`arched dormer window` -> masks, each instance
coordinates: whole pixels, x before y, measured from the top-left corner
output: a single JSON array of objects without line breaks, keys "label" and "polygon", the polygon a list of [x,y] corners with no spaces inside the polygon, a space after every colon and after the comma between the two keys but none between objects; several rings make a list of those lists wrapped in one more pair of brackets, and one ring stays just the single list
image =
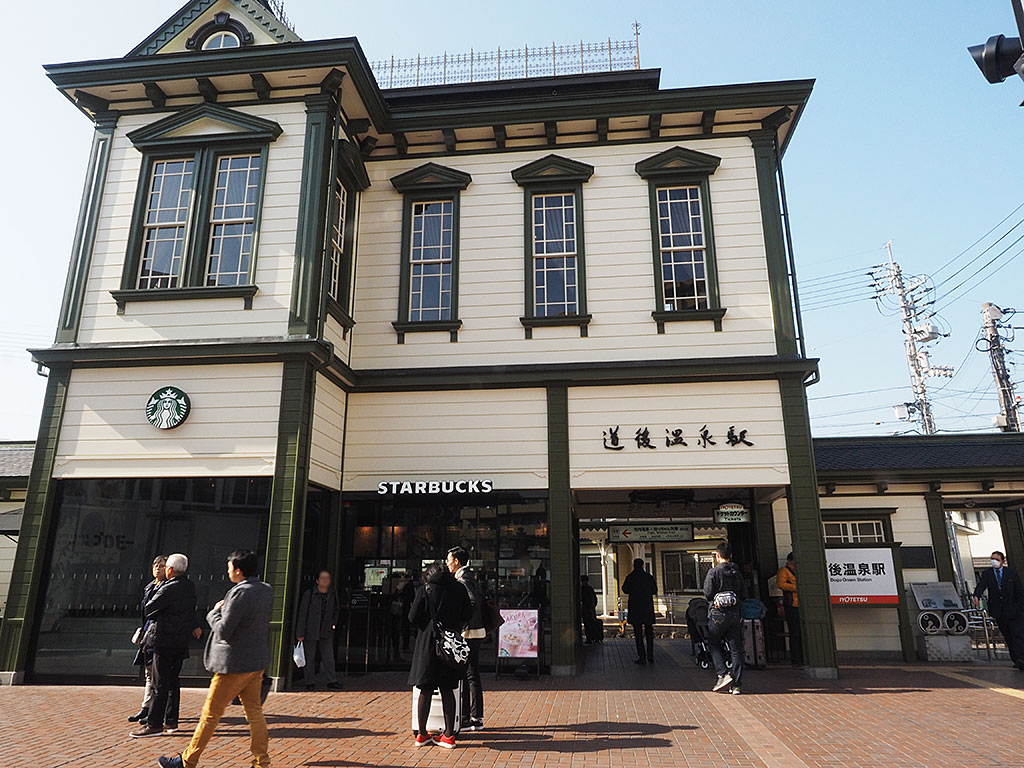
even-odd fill
[{"label": "arched dormer window", "polygon": [[253,44],[254,38],[242,23],[234,19],[226,12],[219,12],[214,16],[213,20],[203,25],[185,43],[187,50],[219,50],[242,47]]},{"label": "arched dormer window", "polygon": [[224,30],[215,33],[206,39],[202,46],[202,50],[213,50],[229,48],[236,48],[242,45],[237,35],[230,31]]}]

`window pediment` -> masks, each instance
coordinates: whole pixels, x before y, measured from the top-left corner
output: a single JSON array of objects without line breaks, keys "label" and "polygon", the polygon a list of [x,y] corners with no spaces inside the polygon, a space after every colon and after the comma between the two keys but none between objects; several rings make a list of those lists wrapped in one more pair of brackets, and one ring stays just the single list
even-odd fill
[{"label": "window pediment", "polygon": [[658,180],[671,180],[689,177],[693,178],[710,176],[715,173],[721,162],[721,158],[708,154],[676,146],[638,162],[635,166],[636,173],[645,179]]},{"label": "window pediment", "polygon": [[466,189],[472,181],[472,176],[468,173],[434,163],[430,162],[423,165],[390,178],[393,187],[400,192],[425,191],[449,191]]},{"label": "window pediment", "polygon": [[589,180],[595,171],[593,166],[561,156],[551,154],[513,170],[511,174],[516,183],[522,186],[553,182],[557,182],[569,184],[581,184]]},{"label": "window pediment", "polygon": [[282,132],[281,126],[276,122],[211,103],[205,103],[182,110],[129,133],[128,137],[137,148],[193,143],[198,140],[205,143],[236,142],[243,140],[274,141]]}]

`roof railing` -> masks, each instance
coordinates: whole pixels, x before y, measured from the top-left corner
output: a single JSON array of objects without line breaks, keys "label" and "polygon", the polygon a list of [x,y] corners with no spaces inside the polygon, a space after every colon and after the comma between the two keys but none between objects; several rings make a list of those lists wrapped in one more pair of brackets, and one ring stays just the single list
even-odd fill
[{"label": "roof railing", "polygon": [[472,50],[468,53],[427,56],[418,55],[414,58],[392,58],[371,62],[371,68],[381,89],[386,89],[494,81],[629,70],[640,68],[638,38],[635,34],[633,39],[624,41],[582,42],[565,45],[553,43],[549,46],[516,48],[481,51]]}]

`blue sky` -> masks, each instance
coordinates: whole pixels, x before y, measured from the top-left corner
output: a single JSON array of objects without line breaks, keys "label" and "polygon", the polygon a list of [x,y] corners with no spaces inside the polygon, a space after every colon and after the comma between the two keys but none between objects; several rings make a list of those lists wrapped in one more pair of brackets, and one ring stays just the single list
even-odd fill
[{"label": "blue sky", "polygon": [[[815,90],[784,162],[798,271],[811,308],[804,316],[809,354],[821,358],[822,382],[809,390],[815,435],[889,434],[911,426],[894,420],[890,405],[910,398],[899,322],[878,312],[860,271],[882,261],[888,239],[906,274],[934,274],[938,295],[947,293],[939,322],[951,335],[932,347],[932,362],[959,366],[954,379],[932,379],[939,430],[986,430],[998,408],[986,356],[973,350],[983,301],[1024,308],[1024,258],[1013,258],[1024,246],[1019,242],[978,275],[975,271],[1024,233],[1024,223],[990,250],[984,250],[1024,217],[1021,190],[1024,81],[1015,78],[995,87],[984,80],[965,49],[998,33],[1016,35],[1009,0],[906,2],[696,2],[522,1],[500,7],[477,2],[415,3],[359,3],[322,0],[286,0],[287,11],[304,39],[356,35],[370,59],[422,54],[628,38],[634,17],[641,22],[641,65],[662,69],[662,88],[815,77]],[[39,35],[38,8],[20,3],[7,10],[10,28],[19,30],[1,49],[8,103],[19,107],[0,127],[7,154],[0,194],[3,278],[0,282],[0,439],[34,439],[45,383],[20,349],[47,345],[53,337],[91,137],[91,125],[47,82],[41,64],[123,55],[179,7],[180,1],[54,0]],[[1024,366],[1011,371],[1020,382]]]}]

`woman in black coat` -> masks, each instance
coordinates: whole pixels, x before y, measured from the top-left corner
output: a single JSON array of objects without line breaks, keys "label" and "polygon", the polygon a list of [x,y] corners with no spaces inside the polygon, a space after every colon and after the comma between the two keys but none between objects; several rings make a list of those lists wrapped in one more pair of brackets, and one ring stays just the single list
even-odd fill
[{"label": "woman in black coat", "polygon": [[454,746],[453,735],[455,712],[454,689],[458,687],[463,674],[439,662],[434,653],[434,634],[431,627],[432,615],[442,627],[460,634],[472,615],[472,606],[466,589],[458,583],[443,563],[434,563],[423,572],[423,586],[418,588],[408,616],[410,623],[419,630],[415,642],[409,680],[410,685],[419,688],[418,708],[419,744],[427,735],[427,725],[433,691],[438,688],[442,698],[445,726],[443,737],[435,738],[433,742],[445,747]]}]

